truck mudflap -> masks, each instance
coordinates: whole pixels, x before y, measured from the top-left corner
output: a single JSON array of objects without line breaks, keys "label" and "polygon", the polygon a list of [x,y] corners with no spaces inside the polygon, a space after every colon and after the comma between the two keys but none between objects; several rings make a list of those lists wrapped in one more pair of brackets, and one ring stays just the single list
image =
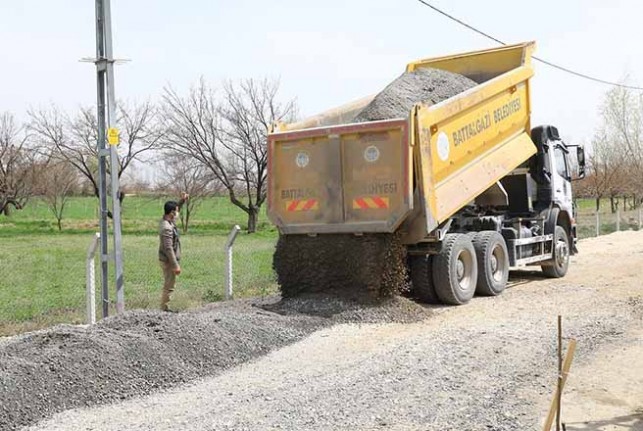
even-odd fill
[{"label": "truck mudflap", "polygon": [[270,134],[268,145],[268,217],[285,234],[348,233],[393,233],[412,208],[412,143],[408,121],[404,119],[389,120]]}]

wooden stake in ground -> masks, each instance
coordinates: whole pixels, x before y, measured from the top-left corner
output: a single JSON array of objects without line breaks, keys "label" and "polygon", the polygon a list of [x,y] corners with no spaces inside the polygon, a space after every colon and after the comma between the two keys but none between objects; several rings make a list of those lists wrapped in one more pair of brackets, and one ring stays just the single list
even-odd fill
[{"label": "wooden stake in ground", "polygon": [[[560,381],[560,390],[561,394],[567,379],[573,358],[576,346],[576,340],[570,340],[564,362],[562,368],[562,378]],[[558,399],[558,387],[556,393],[556,394],[553,398],[552,403],[550,407],[548,415],[543,428],[543,431],[550,431],[554,419],[559,406]]]}]

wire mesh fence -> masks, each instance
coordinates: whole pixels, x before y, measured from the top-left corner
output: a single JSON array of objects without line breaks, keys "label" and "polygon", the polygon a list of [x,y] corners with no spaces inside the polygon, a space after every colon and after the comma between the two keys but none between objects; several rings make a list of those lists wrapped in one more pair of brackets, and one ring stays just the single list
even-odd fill
[{"label": "wire mesh fence", "polygon": [[638,230],[643,229],[643,209],[641,207],[634,209],[622,210],[618,209],[613,212],[608,208],[597,211],[581,211],[577,216],[577,231],[579,238],[586,238],[609,234],[617,231]]},{"label": "wire mesh fence", "polygon": [[[86,276],[86,255],[95,233],[88,229],[62,234],[42,234],[35,223],[27,230],[11,234],[0,231],[0,336],[14,334],[62,323],[78,324],[87,322]],[[226,255],[225,245],[229,230],[235,223],[219,222],[228,225],[216,232],[192,230],[182,235],[182,271],[169,307],[179,310],[191,309],[207,303],[225,300],[225,277]],[[155,213],[145,214],[150,206],[148,202],[134,213],[135,206],[126,207],[131,220],[149,219],[140,230],[132,226],[123,234],[123,247],[126,309],[155,309],[159,307],[162,284],[162,274],[158,258],[158,235],[154,233],[160,204],[154,201]],[[233,246],[233,294],[235,298],[268,295],[277,291],[276,280],[272,268],[272,258],[278,234],[272,229],[265,229],[255,234],[240,233]],[[642,208],[612,211],[604,204],[601,212],[588,208],[582,209],[577,216],[578,234],[581,239],[607,234],[619,230],[642,230]],[[99,252],[95,264],[96,291],[94,296],[98,319],[102,317]],[[109,302],[110,314],[115,314],[113,277],[110,273]]]},{"label": "wire mesh fence", "polygon": [[[198,306],[204,303],[217,301],[225,299],[225,288],[226,236],[200,235],[183,235],[181,239],[182,246],[181,273],[177,278],[177,285],[170,304],[174,309],[184,309]],[[155,308],[159,306],[161,288],[163,283],[160,265],[157,259],[158,237],[134,237],[123,237],[124,266],[127,276],[126,304],[128,308]],[[275,278],[272,271],[272,257],[276,239],[257,235],[240,234],[233,245],[233,296],[254,296],[265,295],[275,290]]]}]

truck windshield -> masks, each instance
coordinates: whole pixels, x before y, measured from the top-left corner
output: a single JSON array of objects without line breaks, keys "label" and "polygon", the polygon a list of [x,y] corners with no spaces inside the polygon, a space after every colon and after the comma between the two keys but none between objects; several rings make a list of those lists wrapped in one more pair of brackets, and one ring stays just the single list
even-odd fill
[{"label": "truck windshield", "polygon": [[566,158],[565,153],[560,147],[556,147],[554,155],[555,155],[556,170],[558,174],[564,178],[569,178]]}]

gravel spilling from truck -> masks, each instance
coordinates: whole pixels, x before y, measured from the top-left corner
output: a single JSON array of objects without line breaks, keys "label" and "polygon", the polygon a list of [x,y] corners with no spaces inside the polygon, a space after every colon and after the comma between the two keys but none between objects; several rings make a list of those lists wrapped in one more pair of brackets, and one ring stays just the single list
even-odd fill
[{"label": "gravel spilling from truck", "polygon": [[476,82],[462,75],[438,69],[428,68],[422,68],[412,72],[406,72],[392,82],[371,101],[355,118],[354,122],[362,122],[400,118],[407,118],[413,106],[420,102],[429,105],[433,105],[463,92],[477,85]]},{"label": "gravel spilling from truck", "polygon": [[89,328],[65,325],[12,338],[0,344],[0,430],[11,430],[30,424],[63,410],[106,403],[147,394],[206,376],[216,375],[227,369],[299,340],[317,330],[337,323],[352,322],[405,322],[423,320],[429,311],[403,298],[392,298],[383,302],[376,301],[366,304],[347,299],[320,298],[312,295],[307,297],[279,302],[274,299],[232,302],[213,305],[197,311],[177,314],[137,310],[104,320]]},{"label": "gravel spilling from truck", "polygon": [[406,250],[395,234],[374,234],[358,236],[341,234],[330,234],[311,237],[304,235],[283,235],[279,238],[273,261],[273,267],[277,274],[283,297],[294,297],[302,293],[324,291],[342,296],[348,295],[368,300],[373,297],[390,297],[398,294],[405,290],[407,275],[405,260]]}]

